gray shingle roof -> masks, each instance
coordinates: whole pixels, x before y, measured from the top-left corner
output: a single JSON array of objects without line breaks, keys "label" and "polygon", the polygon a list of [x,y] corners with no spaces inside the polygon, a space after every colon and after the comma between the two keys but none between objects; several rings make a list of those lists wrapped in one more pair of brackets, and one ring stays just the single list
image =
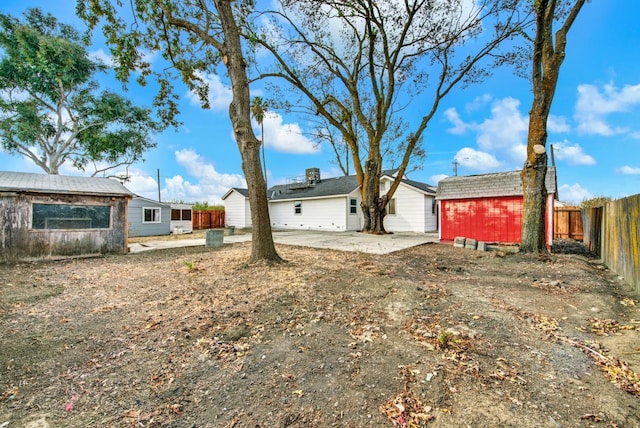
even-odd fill
[{"label": "gray shingle roof", "polygon": [[356,176],[343,176],[324,179],[317,183],[308,186],[306,183],[293,183],[282,185],[277,185],[270,188],[268,192],[268,199],[275,200],[316,198],[330,196],[346,195],[357,189],[358,185]]},{"label": "gray shingle roof", "polygon": [[[440,181],[437,188],[436,199],[442,200],[510,196],[518,196],[523,194],[521,182],[520,171],[513,171],[478,175],[449,177]],[[556,183],[555,168],[551,167],[547,168],[546,185],[548,194],[556,193]]]},{"label": "gray shingle roof", "polygon": [[25,192],[67,194],[102,195],[123,196],[133,196],[133,194],[117,180],[106,178],[52,175],[5,171],[0,171],[0,191]]},{"label": "gray shingle roof", "polygon": [[[268,191],[268,199],[273,200],[300,199],[348,195],[359,187],[357,181],[357,177],[354,175],[323,179],[319,182],[311,185],[297,182],[283,185],[272,186]],[[435,194],[435,188],[427,184],[403,178],[402,182],[430,194]],[[394,174],[399,170],[384,170],[381,175],[394,178]]]}]

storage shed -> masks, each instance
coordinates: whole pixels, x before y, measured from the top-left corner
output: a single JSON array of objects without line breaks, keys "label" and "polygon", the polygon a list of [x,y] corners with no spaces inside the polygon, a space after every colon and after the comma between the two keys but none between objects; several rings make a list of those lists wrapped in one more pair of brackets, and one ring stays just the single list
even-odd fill
[{"label": "storage shed", "polygon": [[163,203],[135,195],[128,205],[128,235],[132,237],[169,235],[171,230],[171,204]]},{"label": "storage shed", "polygon": [[106,254],[122,254],[127,252],[127,205],[132,193],[116,180],[105,178],[66,176],[0,171],[0,260],[6,261]]},{"label": "storage shed", "polygon": [[[436,195],[439,206],[440,224],[440,240],[451,241],[458,237],[464,237],[492,243],[516,244],[521,242],[523,203],[523,195],[520,171],[505,172],[479,175],[447,177],[439,182]],[[546,184],[547,191],[546,214],[546,241],[549,248],[553,242],[553,212],[556,193],[556,181],[555,168],[551,167],[547,169]]]},{"label": "storage shed", "polygon": [[232,226],[240,228],[244,228],[251,227],[252,223],[248,193],[248,189],[238,188],[232,188],[222,196],[225,207],[225,220],[226,226]]},{"label": "storage shed", "polygon": [[189,204],[175,203],[170,203],[171,212],[170,227],[171,233],[176,234],[193,233],[193,220],[192,222],[193,205]]}]

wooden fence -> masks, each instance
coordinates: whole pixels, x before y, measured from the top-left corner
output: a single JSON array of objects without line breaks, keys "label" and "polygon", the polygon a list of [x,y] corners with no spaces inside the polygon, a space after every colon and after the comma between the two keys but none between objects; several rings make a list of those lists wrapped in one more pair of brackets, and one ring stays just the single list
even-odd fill
[{"label": "wooden fence", "polygon": [[221,210],[214,211],[193,211],[192,220],[193,229],[196,230],[208,229],[221,228],[225,227],[225,211]]},{"label": "wooden fence", "polygon": [[565,206],[561,207],[554,207],[554,239],[572,239],[582,241],[583,239],[583,232],[582,219],[580,207],[574,206]]},{"label": "wooden fence", "polygon": [[640,293],[640,194],[606,203],[603,207],[583,210],[585,244],[594,252],[600,255],[605,265],[624,278],[626,282],[634,287],[636,291]]}]

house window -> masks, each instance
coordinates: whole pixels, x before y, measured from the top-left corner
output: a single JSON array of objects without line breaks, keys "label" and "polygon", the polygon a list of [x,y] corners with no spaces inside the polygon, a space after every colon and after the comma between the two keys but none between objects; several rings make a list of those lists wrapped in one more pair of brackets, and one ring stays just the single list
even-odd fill
[{"label": "house window", "polygon": [[301,201],[295,201],[294,204],[294,210],[295,214],[302,214]]},{"label": "house window", "polygon": [[381,193],[382,192],[386,190],[386,188],[387,182],[385,181],[384,181],[380,182]]},{"label": "house window", "polygon": [[62,204],[32,204],[32,229],[44,230],[61,229],[106,229],[110,228],[111,213],[111,206],[70,205]]},{"label": "house window", "polygon": [[192,219],[192,211],[188,209],[184,210],[182,210],[182,220],[189,221]]},{"label": "house window", "polygon": [[432,214],[435,215],[437,210],[437,202],[434,200],[432,200]]},{"label": "house window", "polygon": [[171,212],[171,220],[173,221],[177,221],[181,220],[181,210],[177,209],[172,209]]},{"label": "house window", "polygon": [[143,223],[160,223],[161,221],[161,209],[159,208],[143,208]]},{"label": "house window", "polygon": [[357,200],[355,199],[350,199],[350,214],[357,214]]},{"label": "house window", "polygon": [[393,198],[389,200],[389,201],[386,208],[387,212],[387,215],[396,215],[396,200],[397,199]]}]

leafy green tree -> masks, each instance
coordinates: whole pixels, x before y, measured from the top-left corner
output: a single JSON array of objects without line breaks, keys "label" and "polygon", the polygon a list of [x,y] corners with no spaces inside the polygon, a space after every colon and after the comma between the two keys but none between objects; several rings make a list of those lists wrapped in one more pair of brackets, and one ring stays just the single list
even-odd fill
[{"label": "leafy green tree", "polygon": [[105,66],[91,59],[77,31],[38,9],[31,9],[24,13],[25,20],[21,21],[9,15],[0,14],[0,140],[4,149],[9,153],[25,156],[49,174],[58,174],[62,163],[71,162],[76,168],[84,170],[92,163],[94,176],[124,165],[129,165],[141,159],[145,151],[155,146],[151,139],[152,134],[163,129],[159,122],[154,121],[150,109],[134,106],[132,102],[113,92],[100,90],[93,77],[97,73],[105,70]]},{"label": "leafy green tree", "polygon": [[[523,218],[520,250],[524,252],[546,252],[545,230],[546,192],[547,156],[546,152],[547,132],[547,123],[556,88],[561,66],[564,60],[568,33],[586,0],[537,0],[532,3],[535,16],[535,36],[533,41],[531,77],[533,92],[533,100],[530,112],[527,148],[527,159],[521,172],[524,199],[523,204]],[[560,26],[554,34],[554,25]]]},{"label": "leafy green tree", "polygon": [[[262,64],[263,76],[278,78],[284,92],[293,87],[301,96],[295,107],[304,109],[308,114],[322,116],[339,135],[332,137],[333,142],[347,143],[360,188],[364,218],[363,232],[384,233],[384,219],[386,208],[413,160],[424,158],[425,153],[421,146],[426,129],[444,98],[456,88],[479,81],[495,67],[511,59],[508,52],[498,50],[523,30],[531,22],[528,14],[519,14],[519,0],[481,0],[466,2],[458,0],[427,1],[423,0],[280,0],[280,7],[263,13],[272,20],[266,26],[258,27],[259,20],[249,21],[247,38],[271,53],[275,63],[269,70]],[[398,169],[397,177],[386,194],[380,193],[380,177],[384,166],[391,167],[392,162]],[[402,111],[416,107],[424,116],[416,123],[410,124],[403,120]],[[325,139],[332,134],[324,132],[320,135]],[[285,98],[276,94],[275,99]]]},{"label": "leafy green tree", "polygon": [[[171,122],[178,112],[177,99],[173,83],[179,79],[199,96],[203,108],[209,108],[208,87],[203,77],[206,73],[216,73],[219,66],[223,64],[230,79],[233,98],[229,108],[229,116],[238,148],[242,159],[242,167],[247,182],[252,222],[252,250],[249,262],[277,262],[282,261],[275,249],[269,216],[266,185],[262,172],[260,157],[260,141],[256,138],[251,125],[251,101],[247,71],[247,61],[239,29],[253,10],[253,0],[136,0],[125,7],[120,0],[78,0],[77,13],[93,29],[100,25],[118,65],[116,71],[119,78],[124,81],[128,80],[133,70],[140,70],[140,77],[143,81],[152,76],[160,85],[155,101],[156,105],[163,107],[165,121]],[[144,60],[144,53],[149,51],[160,52],[170,66],[154,73],[149,63]]]}]

